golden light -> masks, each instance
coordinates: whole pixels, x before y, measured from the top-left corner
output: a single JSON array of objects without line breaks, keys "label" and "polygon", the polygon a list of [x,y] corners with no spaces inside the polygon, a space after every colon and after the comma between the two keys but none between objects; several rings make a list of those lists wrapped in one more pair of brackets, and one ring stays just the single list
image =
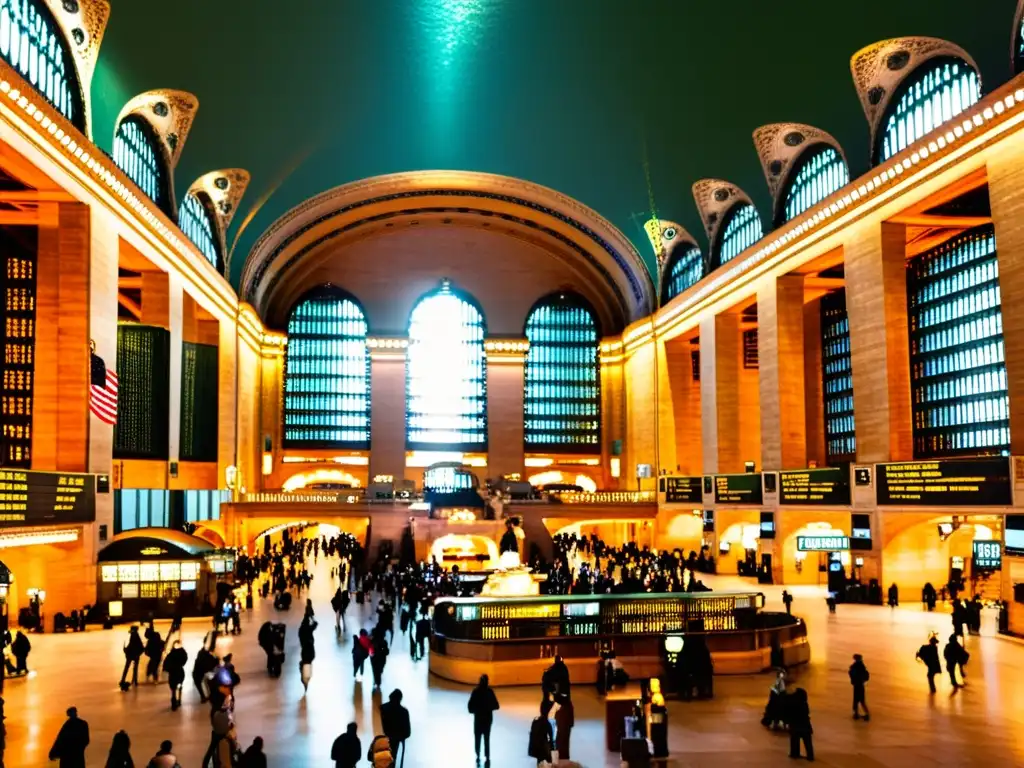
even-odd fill
[{"label": "golden light", "polygon": [[621,461],[619,457],[611,457],[609,461],[609,467],[610,475],[614,478],[619,478],[621,475]]},{"label": "golden light", "polygon": [[342,470],[322,468],[294,475],[286,480],[282,487],[285,492],[292,492],[316,484],[347,484],[355,488],[360,487],[360,481],[349,473]]},{"label": "golden light", "polygon": [[273,473],[273,453],[265,452],[262,456],[262,461],[261,470],[263,475],[267,476]]},{"label": "golden light", "polygon": [[119,600],[114,600],[109,602],[108,606],[108,615],[112,618],[120,618],[123,614],[123,602]]}]

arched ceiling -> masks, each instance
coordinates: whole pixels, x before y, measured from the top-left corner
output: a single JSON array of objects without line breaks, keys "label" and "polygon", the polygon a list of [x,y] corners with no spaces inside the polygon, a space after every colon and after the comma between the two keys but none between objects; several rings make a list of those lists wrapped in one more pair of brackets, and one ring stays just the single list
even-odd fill
[{"label": "arched ceiling", "polygon": [[255,240],[282,214],[326,189],[385,173],[442,168],[503,174],[550,187],[594,209],[629,237],[653,273],[654,257],[642,226],[652,211],[697,233],[703,230],[689,191],[700,178],[726,178],[749,193],[767,222],[771,203],[751,137],[754,128],[773,122],[801,122],[829,131],[844,148],[854,177],[868,169],[869,130],[852,84],[848,58],[861,47],[892,36],[921,35],[945,38],[963,47],[978,62],[986,92],[1008,78],[1014,0],[868,0],[830,12],[817,1],[702,3],[674,0],[426,0],[393,3],[338,0],[307,5],[254,0],[247,3],[178,0],[156,14],[147,2],[114,2],[92,85],[94,137],[109,151],[115,118],[129,98],[153,88],[177,88],[196,94],[201,105],[175,175],[180,191],[211,168],[240,167],[253,174],[248,194],[232,225],[234,283]]}]

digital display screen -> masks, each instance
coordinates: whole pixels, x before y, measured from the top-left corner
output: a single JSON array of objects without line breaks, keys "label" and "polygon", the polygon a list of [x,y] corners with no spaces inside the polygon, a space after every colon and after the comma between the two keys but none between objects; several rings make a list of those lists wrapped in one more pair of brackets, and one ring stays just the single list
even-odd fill
[{"label": "digital display screen", "polygon": [[753,504],[760,505],[763,500],[761,474],[736,474],[734,475],[715,475],[714,480],[714,494],[716,503],[745,504]]},{"label": "digital display screen", "polygon": [[822,535],[818,536],[806,535],[808,536],[797,536],[797,551],[838,552],[850,550],[850,543],[849,538],[843,535]]},{"label": "digital display screen", "polygon": [[862,528],[853,528],[852,531],[852,538],[857,539],[871,539],[871,533],[870,529]]},{"label": "digital display screen", "polygon": [[58,473],[4,469],[0,473],[0,527],[77,522],[91,522],[95,520],[95,504],[96,488],[94,475],[74,473]]},{"label": "digital display screen", "polygon": [[877,465],[877,504],[915,506],[1008,506],[1012,503],[1009,457],[979,457],[975,458],[884,464]]},{"label": "digital display screen", "polygon": [[847,469],[835,468],[822,468],[797,471],[781,471],[781,482],[780,505],[803,505],[807,504],[845,506],[851,504],[851,496]]},{"label": "digital display screen", "polygon": [[1007,555],[1020,556],[1024,556],[1024,515],[1015,515],[1011,514],[1006,516],[1005,523],[1005,551]]},{"label": "digital display screen", "polygon": [[994,541],[975,540],[973,543],[973,558],[972,562],[973,568],[981,570],[997,570],[1001,568],[1002,564],[1002,546],[1000,542]]},{"label": "digital display screen", "polygon": [[676,477],[670,476],[665,478],[665,503],[702,503],[703,496],[702,491],[702,477]]},{"label": "digital display screen", "polygon": [[770,512],[761,512],[760,519],[760,537],[763,539],[775,539],[775,526],[774,513]]}]

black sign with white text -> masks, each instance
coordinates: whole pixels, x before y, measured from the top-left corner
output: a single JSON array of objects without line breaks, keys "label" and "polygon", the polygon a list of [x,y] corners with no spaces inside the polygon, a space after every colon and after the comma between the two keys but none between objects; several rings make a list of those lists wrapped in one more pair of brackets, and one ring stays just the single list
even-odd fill
[{"label": "black sign with white text", "polygon": [[28,525],[43,525],[91,522],[95,520],[95,508],[96,486],[94,475],[73,473],[41,472],[16,469],[0,469],[0,528]]},{"label": "black sign with white text", "polygon": [[883,505],[927,506],[1009,506],[1012,501],[1009,457],[989,457],[896,463],[878,465],[876,481],[877,503]]},{"label": "black sign with white text", "polygon": [[829,505],[842,506],[849,505],[851,501],[848,470],[842,468],[822,468],[781,472],[781,484],[780,505]]}]

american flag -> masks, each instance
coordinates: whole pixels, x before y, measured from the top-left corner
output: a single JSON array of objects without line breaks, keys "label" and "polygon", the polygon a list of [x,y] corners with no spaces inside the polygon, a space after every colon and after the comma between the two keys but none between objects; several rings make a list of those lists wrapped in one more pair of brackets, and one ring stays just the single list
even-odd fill
[{"label": "american flag", "polygon": [[110,425],[114,425],[117,420],[117,408],[118,378],[115,372],[106,366],[104,360],[94,353],[91,353],[91,364],[90,409],[100,420]]}]

